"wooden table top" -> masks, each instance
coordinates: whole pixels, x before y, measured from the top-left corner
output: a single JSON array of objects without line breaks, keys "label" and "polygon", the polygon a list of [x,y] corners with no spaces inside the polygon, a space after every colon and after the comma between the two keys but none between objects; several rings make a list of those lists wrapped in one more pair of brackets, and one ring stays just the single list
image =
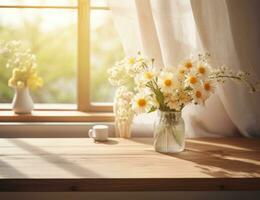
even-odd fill
[{"label": "wooden table top", "polygon": [[74,138],[22,139],[0,139],[0,191],[156,191],[193,190],[260,190],[260,139],[230,138],[208,139],[210,138],[194,139],[188,139],[186,143],[186,150],[178,154],[164,154],[153,151],[152,139],[148,138],[139,138],[127,139],[111,138],[107,143],[94,143],[92,139],[82,138]]}]

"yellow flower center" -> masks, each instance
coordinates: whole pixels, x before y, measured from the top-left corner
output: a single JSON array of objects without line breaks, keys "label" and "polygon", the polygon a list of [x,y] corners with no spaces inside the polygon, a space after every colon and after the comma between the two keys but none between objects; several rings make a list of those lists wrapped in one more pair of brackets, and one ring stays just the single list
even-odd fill
[{"label": "yellow flower center", "polygon": [[138,106],[143,107],[146,105],[146,100],[142,98],[137,101]]},{"label": "yellow flower center", "polygon": [[211,85],[209,83],[205,83],[204,85],[204,89],[207,91],[209,91],[211,89]]},{"label": "yellow flower center", "polygon": [[146,72],[144,75],[146,79],[151,80],[153,78],[153,74],[150,72]]},{"label": "yellow flower center", "polygon": [[198,68],[198,72],[202,74],[205,74],[206,70],[205,67],[201,66]]},{"label": "yellow flower center", "polygon": [[192,68],[193,64],[192,66],[192,62],[189,61],[185,63],[185,67],[188,69]]},{"label": "yellow flower center", "polygon": [[135,58],[133,57],[131,58],[129,58],[129,64],[133,65],[134,63],[135,65]]},{"label": "yellow flower center", "polygon": [[197,79],[195,76],[191,76],[189,79],[189,82],[192,84],[196,84],[198,80]]},{"label": "yellow flower center", "polygon": [[202,97],[202,93],[200,91],[196,91],[195,95],[197,98],[201,98]]},{"label": "yellow flower center", "polygon": [[172,85],[172,81],[170,79],[166,79],[164,82],[165,86],[169,86],[168,87]]}]

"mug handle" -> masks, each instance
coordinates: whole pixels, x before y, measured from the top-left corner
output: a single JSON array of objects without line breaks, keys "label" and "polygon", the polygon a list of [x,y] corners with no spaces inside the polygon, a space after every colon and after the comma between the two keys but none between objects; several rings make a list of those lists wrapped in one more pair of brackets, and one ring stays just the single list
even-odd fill
[{"label": "mug handle", "polygon": [[88,133],[89,137],[89,138],[93,138],[93,134],[91,133],[93,133],[93,129],[90,129]]}]

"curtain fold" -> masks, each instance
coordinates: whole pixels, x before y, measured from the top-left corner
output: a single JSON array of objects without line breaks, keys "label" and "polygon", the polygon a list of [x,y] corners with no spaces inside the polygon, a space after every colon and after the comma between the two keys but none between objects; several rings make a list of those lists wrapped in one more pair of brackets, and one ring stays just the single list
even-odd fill
[{"label": "curtain fold", "polygon": [[[260,80],[260,70],[258,60],[260,49],[260,17],[258,8],[260,7],[260,1],[256,0],[221,0],[215,1],[199,0],[201,1],[191,0],[192,7],[196,24],[204,49],[212,53],[214,64],[217,65],[225,64],[235,70],[249,71],[258,80]],[[248,136],[255,136],[260,135],[260,108],[258,104],[260,101],[260,97],[259,93],[250,94],[245,87],[241,87],[241,85],[232,82],[228,82],[224,86],[220,88],[219,96],[229,117],[243,135]]]},{"label": "curtain fold", "polygon": [[[259,3],[255,0],[245,1],[247,0],[220,0],[216,1],[202,0],[165,0],[161,1],[155,0],[109,0],[109,4],[111,8],[115,23],[122,40],[127,55],[132,55],[141,50],[145,55],[156,59],[156,65],[160,67],[175,67],[182,59],[198,53],[207,51],[212,54],[213,66],[218,66],[225,63],[234,69],[250,70],[260,80],[259,73],[260,67],[257,68],[257,55],[260,51],[259,33],[260,25],[259,15],[256,9]],[[260,99],[258,94],[249,94],[247,90],[239,85],[229,82],[222,87],[218,88],[217,93],[213,95],[206,103],[205,107],[190,105],[183,110],[183,116],[186,126],[186,135],[189,137],[212,136],[231,136],[237,134],[239,131],[246,136],[259,134],[259,108],[256,106]],[[143,126],[147,123],[147,126],[151,126],[152,121],[151,116],[147,117],[150,120],[145,120],[145,116],[137,117],[136,123]]]}]

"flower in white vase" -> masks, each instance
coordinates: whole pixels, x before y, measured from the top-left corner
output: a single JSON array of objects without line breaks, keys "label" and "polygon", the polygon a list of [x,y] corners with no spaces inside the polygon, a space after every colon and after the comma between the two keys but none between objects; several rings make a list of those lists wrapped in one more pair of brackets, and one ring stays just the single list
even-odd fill
[{"label": "flower in white vase", "polygon": [[36,57],[33,53],[32,54],[30,49],[27,49],[23,48],[22,43],[19,41],[0,41],[0,56],[2,56],[7,60],[6,64],[6,68],[12,68],[12,75],[8,82],[9,86],[14,88],[18,87],[19,88],[27,87],[30,89],[36,89],[42,86],[43,82],[42,78],[38,75],[37,70],[37,66]]},{"label": "flower in white vase", "polygon": [[116,63],[113,67],[108,70],[109,77],[109,81],[111,84],[112,85],[117,86],[121,86],[125,84],[129,79],[130,78],[128,74],[126,72],[124,66],[124,62],[120,61],[121,62],[116,62]]},{"label": "flower in white vase", "polygon": [[125,86],[121,86],[117,91],[116,93],[115,100],[116,111],[116,116],[118,119],[125,120],[131,120],[133,116],[133,112],[131,108],[131,102],[133,97],[133,93],[126,88]]},{"label": "flower in white vase", "polygon": [[25,85],[24,82],[20,81],[18,81],[17,84],[17,88],[22,89],[26,86]]},{"label": "flower in white vase", "polygon": [[124,64],[127,75],[128,74],[132,77],[134,77],[140,73],[145,71],[148,67],[149,64],[150,66],[149,60],[145,58],[139,53],[138,54],[136,57],[129,57],[124,60]]}]

